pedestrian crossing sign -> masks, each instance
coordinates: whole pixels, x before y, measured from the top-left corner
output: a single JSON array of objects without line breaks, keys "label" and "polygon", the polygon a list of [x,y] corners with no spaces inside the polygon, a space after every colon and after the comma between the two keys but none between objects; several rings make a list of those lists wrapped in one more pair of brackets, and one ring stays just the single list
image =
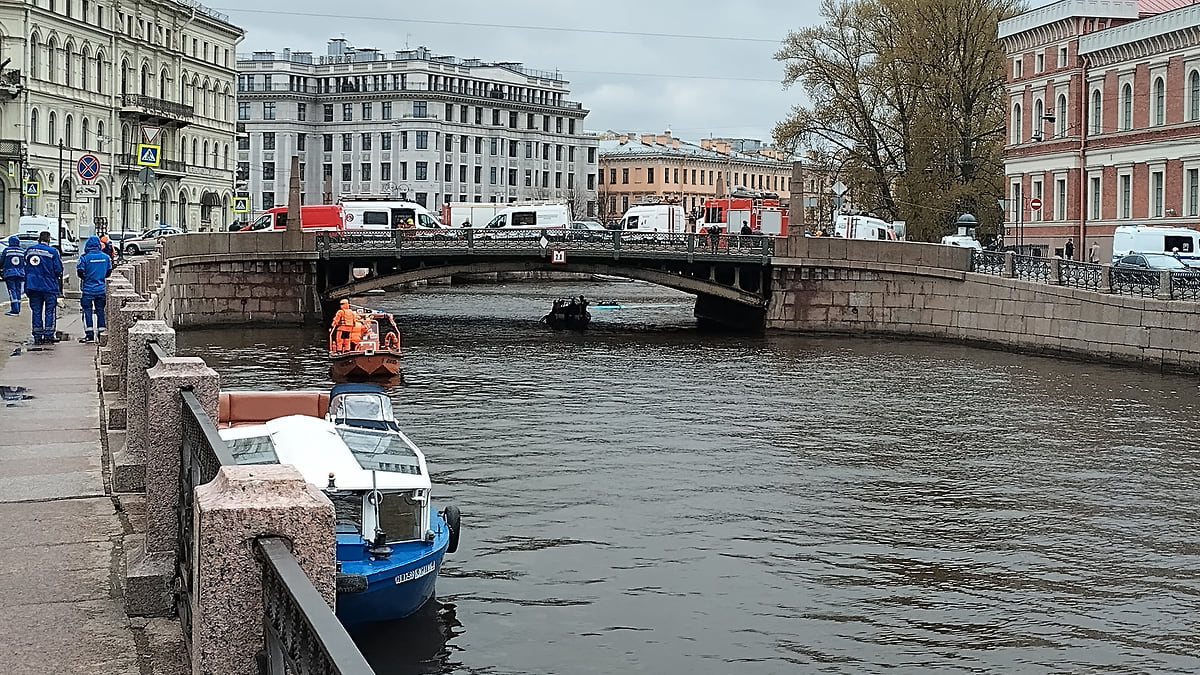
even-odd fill
[{"label": "pedestrian crossing sign", "polygon": [[36,197],[40,195],[40,183],[37,181],[24,181],[23,194],[29,197]]},{"label": "pedestrian crossing sign", "polygon": [[159,166],[160,160],[160,150],[161,146],[148,144],[138,144],[137,165],[142,166],[155,167]]},{"label": "pedestrian crossing sign", "polygon": [[247,213],[249,210],[249,197],[234,197],[233,202],[233,211],[236,213]]}]

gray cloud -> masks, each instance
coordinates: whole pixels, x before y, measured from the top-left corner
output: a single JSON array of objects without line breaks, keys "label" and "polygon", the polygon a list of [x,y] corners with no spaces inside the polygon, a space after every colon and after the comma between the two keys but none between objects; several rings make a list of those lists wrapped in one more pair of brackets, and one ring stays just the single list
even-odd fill
[{"label": "gray cloud", "polygon": [[[559,72],[570,81],[571,99],[582,102],[591,112],[585,125],[589,130],[656,131],[671,128],[675,136],[694,140],[711,135],[769,139],[771,129],[802,96],[798,89],[783,90],[781,65],[772,58],[788,31],[816,22],[819,0],[792,2],[749,0],[720,4],[662,0],[652,3],[623,0],[596,3],[573,0],[525,0],[519,4],[467,0],[428,6],[403,5],[385,0],[335,4],[313,0],[295,0],[285,6],[265,0],[246,0],[235,8],[217,0],[213,4],[247,32],[238,52],[289,48],[323,54],[328,39],[345,36],[353,46],[378,48],[386,53],[406,47],[426,46],[435,53],[492,61],[519,61],[529,68]],[[552,27],[556,30],[537,30],[518,26]]]}]

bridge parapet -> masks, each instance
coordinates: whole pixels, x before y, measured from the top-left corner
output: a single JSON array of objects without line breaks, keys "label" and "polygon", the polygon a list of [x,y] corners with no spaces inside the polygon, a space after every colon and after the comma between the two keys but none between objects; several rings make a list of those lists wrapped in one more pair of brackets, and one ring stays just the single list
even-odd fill
[{"label": "bridge parapet", "polygon": [[831,260],[881,263],[885,265],[905,266],[967,271],[972,270],[971,249],[930,243],[865,240],[830,237],[811,237],[792,235],[778,248],[774,262],[778,264],[805,264],[801,261],[824,261]]}]

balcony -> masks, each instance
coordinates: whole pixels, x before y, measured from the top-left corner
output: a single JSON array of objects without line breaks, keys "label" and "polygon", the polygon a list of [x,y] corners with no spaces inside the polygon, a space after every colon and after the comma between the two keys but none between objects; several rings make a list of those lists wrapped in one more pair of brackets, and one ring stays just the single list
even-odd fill
[{"label": "balcony", "polygon": [[25,155],[23,142],[19,140],[5,139],[0,139],[0,159],[11,161],[20,161]]},{"label": "balcony", "polygon": [[[166,173],[181,174],[189,172],[189,166],[185,162],[174,160],[160,158],[159,166],[150,168],[157,173]],[[148,167],[138,166],[136,154],[122,154],[118,156],[118,168],[122,171],[131,171],[136,172]]]},{"label": "balcony", "polygon": [[123,94],[121,115],[130,115],[157,121],[162,124],[171,124],[180,127],[190,124],[194,114],[194,106],[142,95],[130,94]]}]

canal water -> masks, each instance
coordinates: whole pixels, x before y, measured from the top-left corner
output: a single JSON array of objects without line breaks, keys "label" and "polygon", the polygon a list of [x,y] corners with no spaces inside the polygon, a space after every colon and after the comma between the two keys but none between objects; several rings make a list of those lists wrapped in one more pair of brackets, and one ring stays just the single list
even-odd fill
[{"label": "canal water", "polygon": [[[639,282],[456,286],[366,298],[370,305],[395,313],[404,333],[405,382],[392,390],[404,429],[428,454],[438,503],[463,510],[463,542],[438,579],[438,604],[417,616],[355,636],[378,673],[880,673],[885,672],[1200,673],[1200,420],[1196,379],[917,341],[789,336],[721,336],[695,331],[690,297]],[[326,388],[325,331],[290,329],[183,332],[179,351],[207,359],[228,389]],[[558,295],[581,295],[623,302],[620,310],[593,309],[593,328],[583,335],[552,332],[537,321]]]}]

